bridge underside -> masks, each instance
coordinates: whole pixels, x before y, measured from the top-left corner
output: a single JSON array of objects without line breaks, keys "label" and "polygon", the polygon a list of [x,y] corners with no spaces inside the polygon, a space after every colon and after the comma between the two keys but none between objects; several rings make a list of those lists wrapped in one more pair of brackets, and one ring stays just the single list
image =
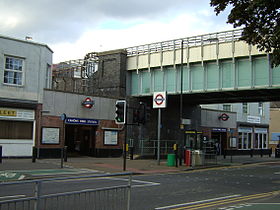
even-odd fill
[{"label": "bridge underside", "polygon": [[247,90],[229,91],[217,92],[201,93],[185,94],[183,95],[183,99],[186,103],[193,104],[201,104],[226,103],[247,102],[259,102],[276,101],[280,101],[280,89],[253,89],[251,90]]}]

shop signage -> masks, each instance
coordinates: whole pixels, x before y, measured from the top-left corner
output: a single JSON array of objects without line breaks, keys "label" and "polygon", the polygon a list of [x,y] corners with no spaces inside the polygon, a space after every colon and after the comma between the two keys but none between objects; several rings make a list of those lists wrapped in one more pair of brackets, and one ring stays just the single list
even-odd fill
[{"label": "shop signage", "polygon": [[247,122],[250,123],[261,123],[261,118],[258,116],[247,116]]},{"label": "shop signage", "polygon": [[267,128],[254,128],[255,133],[267,133]]},{"label": "shop signage", "polygon": [[65,123],[70,124],[75,124],[90,125],[97,125],[99,124],[99,120],[94,119],[80,118],[73,118],[67,117],[65,121]]},{"label": "shop signage", "polygon": [[0,109],[0,116],[11,116],[9,117],[13,116],[13,117],[17,116],[17,114],[16,110],[2,109]]},{"label": "shop signage", "polygon": [[89,109],[93,107],[94,103],[94,101],[89,97],[85,98],[85,99],[82,103],[82,104],[85,108],[89,108]]},{"label": "shop signage", "polygon": [[34,110],[15,109],[4,108],[0,108],[0,118],[9,119],[13,119],[30,120],[34,120],[35,118],[35,114]]},{"label": "shop signage", "polygon": [[212,128],[212,132],[227,132],[227,129],[225,128]]},{"label": "shop signage", "polygon": [[252,128],[246,127],[239,127],[238,130],[238,132],[245,133],[252,133],[253,132]]},{"label": "shop signage", "polygon": [[219,120],[226,121],[230,118],[229,117],[228,114],[224,113],[219,116]]}]

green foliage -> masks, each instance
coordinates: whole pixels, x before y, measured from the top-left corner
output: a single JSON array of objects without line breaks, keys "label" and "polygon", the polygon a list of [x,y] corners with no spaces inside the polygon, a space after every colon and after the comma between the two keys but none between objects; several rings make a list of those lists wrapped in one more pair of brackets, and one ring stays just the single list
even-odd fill
[{"label": "green foliage", "polygon": [[280,26],[279,28],[280,20],[280,0],[210,0],[210,4],[214,9],[217,16],[228,7],[230,7],[231,11],[228,17],[227,23],[233,24],[234,28],[240,27],[244,27],[242,36],[242,40],[246,41],[249,44],[256,45],[259,50],[264,51],[268,53],[272,53],[272,66],[276,66],[280,65]]}]

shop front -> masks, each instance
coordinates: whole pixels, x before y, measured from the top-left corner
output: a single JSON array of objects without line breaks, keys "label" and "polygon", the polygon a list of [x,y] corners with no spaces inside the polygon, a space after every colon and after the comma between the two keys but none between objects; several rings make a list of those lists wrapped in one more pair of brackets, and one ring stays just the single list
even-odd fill
[{"label": "shop front", "polygon": [[0,144],[2,147],[3,157],[30,157],[32,154],[32,146],[34,145],[35,139],[36,120],[35,119],[35,110],[28,109],[24,109],[5,107],[0,107]]}]

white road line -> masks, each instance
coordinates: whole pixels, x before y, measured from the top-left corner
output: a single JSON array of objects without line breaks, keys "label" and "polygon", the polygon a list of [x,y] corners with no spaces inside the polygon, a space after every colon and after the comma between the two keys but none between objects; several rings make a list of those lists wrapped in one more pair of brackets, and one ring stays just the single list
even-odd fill
[{"label": "white road line", "polygon": [[228,196],[220,197],[204,200],[192,202],[185,203],[172,205],[168,206],[161,207],[155,208],[155,210],[159,210],[164,209],[173,208],[185,206],[197,204],[204,203],[208,202],[213,201],[221,200],[230,198],[242,196],[239,194],[235,194],[237,195],[232,195]]},{"label": "white road line", "polygon": [[[128,182],[128,180],[127,178],[123,178],[107,177],[100,177],[96,178],[92,177],[94,178],[82,178],[71,180],[56,180],[53,182],[71,182],[79,180],[87,180],[91,179],[95,180],[99,179],[106,180],[119,181],[123,181]],[[132,179],[132,186],[134,188],[138,187],[142,187],[157,186],[161,184],[156,182],[144,181],[140,180]],[[138,184],[133,184],[134,183],[140,183]]]},{"label": "white road line", "polygon": [[8,199],[13,198],[17,198],[26,197],[26,195],[11,195],[9,196],[4,196],[0,197],[0,200]]},{"label": "white road line", "polygon": [[[155,186],[160,185],[160,183],[147,181],[132,179],[132,184],[133,182],[140,183],[140,185],[132,185],[132,187],[140,187]],[[128,181],[128,179],[126,178],[116,178],[108,177],[107,179],[115,180],[124,181]]]}]

